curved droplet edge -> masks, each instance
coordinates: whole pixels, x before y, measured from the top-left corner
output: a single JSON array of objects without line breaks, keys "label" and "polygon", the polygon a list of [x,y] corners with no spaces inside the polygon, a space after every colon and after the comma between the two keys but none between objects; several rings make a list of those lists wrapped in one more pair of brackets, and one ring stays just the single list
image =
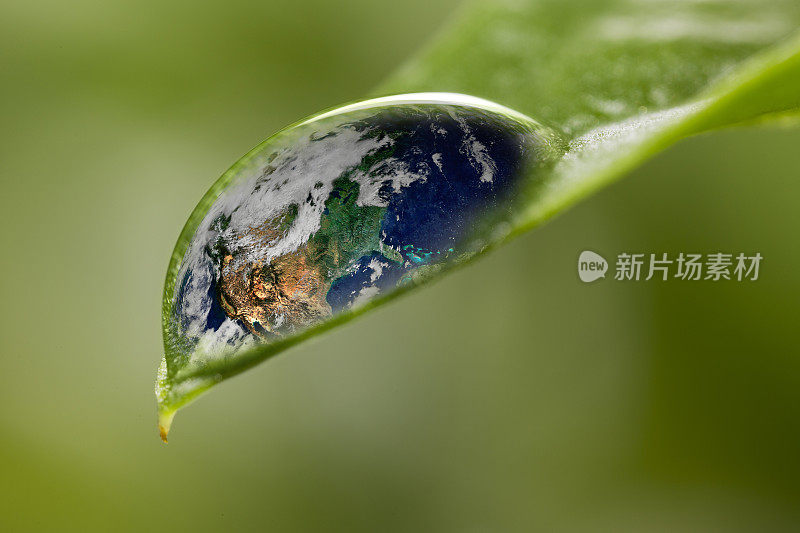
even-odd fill
[{"label": "curved droplet edge", "polygon": [[[536,154],[539,158],[553,161],[565,151],[566,145],[561,132],[522,113],[497,103],[481,98],[460,93],[442,92],[422,92],[377,97],[361,101],[357,101],[327,109],[295,122],[275,132],[250,150],[239,159],[216,180],[202,197],[189,216],[181,231],[171,254],[163,289],[162,304],[162,331],[165,356],[172,354],[170,319],[173,309],[173,292],[180,265],[193,236],[208,210],[225,187],[261,153],[263,149],[283,135],[295,128],[340,115],[358,111],[403,105],[443,105],[476,109],[492,112],[509,118],[539,136],[539,146],[544,148],[544,153]],[[170,358],[166,357],[167,365],[167,381],[171,380],[180,369],[171,369]]]},{"label": "curved droplet edge", "polygon": [[284,134],[298,127],[350,112],[400,105],[416,104],[449,105],[481,109],[503,115],[525,126],[539,131],[548,145],[553,147],[545,157],[552,158],[563,153],[566,148],[562,133],[557,129],[520,112],[486,99],[459,93],[443,92],[422,92],[377,97],[362,101],[357,101],[327,109],[288,125],[269,136],[250,150],[223,173],[211,186],[191,212],[179,235],[169,261],[164,285],[162,301],[162,328],[165,352],[169,350],[167,335],[169,318],[172,310],[172,295],[180,264],[195,232],[210,207],[225,187],[268,145]]}]

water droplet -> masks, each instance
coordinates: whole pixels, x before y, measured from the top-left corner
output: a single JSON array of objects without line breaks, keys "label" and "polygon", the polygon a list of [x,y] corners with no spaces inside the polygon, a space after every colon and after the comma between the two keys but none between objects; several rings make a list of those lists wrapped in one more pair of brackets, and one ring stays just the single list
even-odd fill
[{"label": "water droplet", "polygon": [[468,259],[509,234],[529,192],[535,188],[541,169],[551,164],[561,151],[560,135],[528,117],[497,104],[464,95],[427,93],[374,99],[328,111],[280,131],[246,155],[213,185],[191,216],[178,245],[168,275],[165,298],[166,346],[180,363],[228,357],[245,348],[291,335],[422,281],[445,268]]}]

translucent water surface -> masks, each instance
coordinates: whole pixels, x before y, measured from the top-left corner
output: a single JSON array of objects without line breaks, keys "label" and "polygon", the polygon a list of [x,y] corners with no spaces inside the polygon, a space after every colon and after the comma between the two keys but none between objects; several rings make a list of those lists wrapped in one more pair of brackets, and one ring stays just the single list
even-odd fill
[{"label": "translucent water surface", "polygon": [[247,348],[296,333],[428,279],[433,273],[462,261],[506,236],[514,217],[537,179],[538,171],[559,155],[559,135],[529,118],[501,106],[464,95],[431,93],[383,98],[346,106],[317,116],[279,132],[245,156],[215,184],[196,208],[177,246],[167,280],[164,303],[165,345],[173,367],[220,357],[231,357]]}]

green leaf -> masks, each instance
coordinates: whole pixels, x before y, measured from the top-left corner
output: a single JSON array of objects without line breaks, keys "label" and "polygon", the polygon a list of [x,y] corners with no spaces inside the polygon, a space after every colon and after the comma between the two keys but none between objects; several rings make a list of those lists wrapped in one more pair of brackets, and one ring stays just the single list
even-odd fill
[{"label": "green leaf", "polygon": [[[511,232],[497,243],[539,224],[599,188],[610,183],[681,138],[709,130],[734,125],[771,122],[795,125],[800,114],[800,36],[795,31],[800,24],[800,4],[794,0],[704,0],[537,1],[476,2],[466,6],[436,40],[377,90],[376,94],[434,91],[460,92],[490,99],[524,113],[562,133],[568,144],[562,157],[537,177],[532,194],[526,195],[526,205],[514,215]],[[175,354],[167,340],[176,269],[200,220],[225,181],[213,186],[186,224],[172,258],[165,287],[164,306],[165,353],[156,384],[161,435],[165,439],[175,412],[213,385],[259,363],[297,343],[339,325],[403,292],[399,291],[351,312],[340,314],[305,331],[225,357],[191,365]]]}]

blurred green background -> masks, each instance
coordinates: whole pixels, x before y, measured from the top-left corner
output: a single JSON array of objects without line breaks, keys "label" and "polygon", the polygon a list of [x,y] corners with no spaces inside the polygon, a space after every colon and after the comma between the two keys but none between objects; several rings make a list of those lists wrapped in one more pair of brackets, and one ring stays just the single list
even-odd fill
[{"label": "blurred green background", "polygon": [[[168,447],[157,439],[153,379],[161,356],[160,297],[168,257],[187,215],[213,180],[246,151],[278,128],[313,112],[366,94],[434,34],[457,1],[246,2],[117,1],[35,2],[7,0],[0,5],[0,120],[2,351],[0,370],[0,530],[86,531],[229,530],[388,532],[429,531],[796,531],[800,525],[800,364],[797,347],[800,250],[800,131],[738,129],[688,140],[547,225],[434,284],[293,350],[220,387],[177,416]],[[618,252],[759,252],[765,257],[758,282],[579,282],[576,258],[586,248],[614,257]]]}]

